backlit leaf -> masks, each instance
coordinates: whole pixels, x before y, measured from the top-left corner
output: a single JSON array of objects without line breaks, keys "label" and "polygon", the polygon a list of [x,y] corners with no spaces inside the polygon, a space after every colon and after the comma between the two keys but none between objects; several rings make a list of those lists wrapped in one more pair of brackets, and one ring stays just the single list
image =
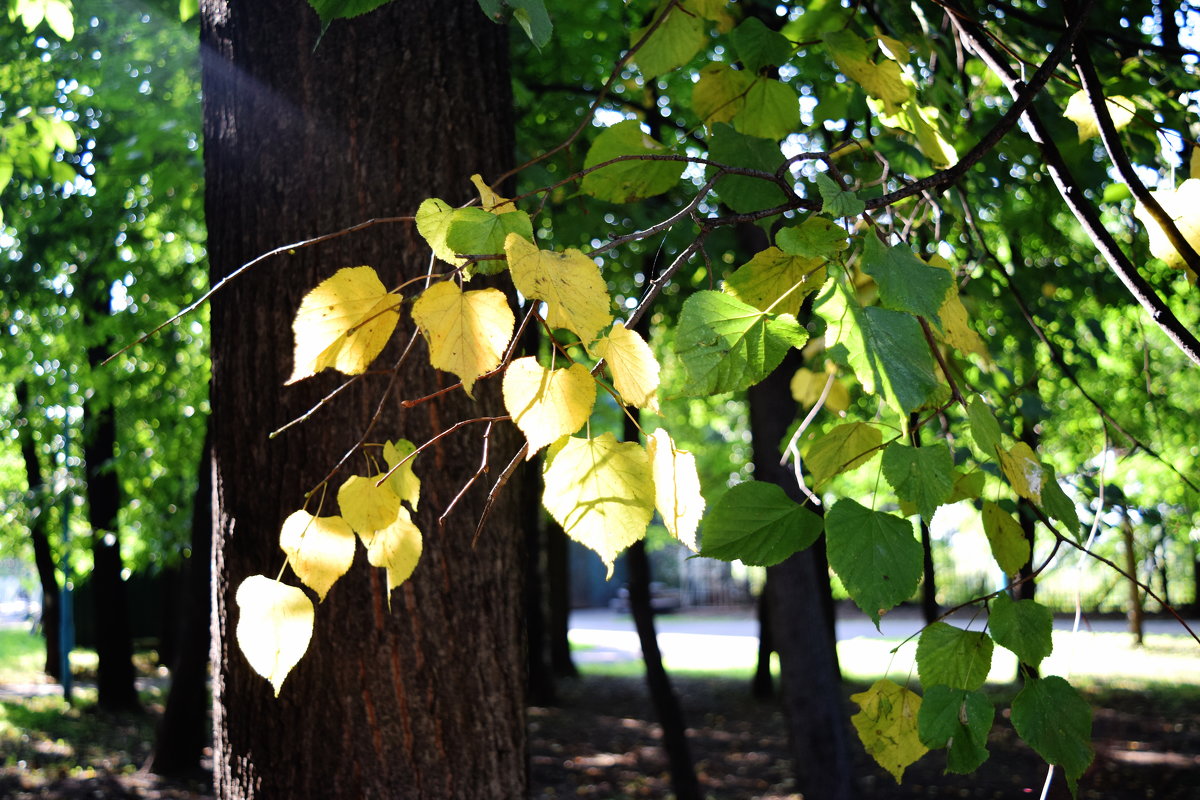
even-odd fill
[{"label": "backlit leaf", "polygon": [[724,287],[726,292],[744,302],[764,312],[797,315],[805,298],[810,294],[820,289],[826,279],[825,259],[793,256],[787,254],[777,247],[770,247],[758,253],[728,277]]},{"label": "backlit leaf", "polygon": [[315,591],[322,602],[334,583],[348,571],[353,561],[355,550],[355,539],[353,529],[339,516],[315,517],[302,509],[288,516],[282,525],[280,535],[280,546],[287,556],[292,569],[304,584]]},{"label": "backlit leaf", "polygon": [[758,481],[746,481],[731,488],[715,505],[706,519],[700,555],[727,561],[739,560],[751,566],[771,566],[781,562],[793,554],[812,545],[823,530],[823,519],[789,498],[779,485]]},{"label": "backlit leaf", "polygon": [[1045,474],[1045,479],[1042,489],[1041,497],[1043,509],[1048,516],[1061,522],[1067,534],[1078,539],[1080,532],[1080,524],[1075,504],[1064,492],[1058,482],[1053,468],[1043,462],[1042,466]]},{"label": "backlit leaf", "polygon": [[825,216],[811,215],[798,226],[787,227],[779,230],[776,236],[777,246],[787,254],[804,258],[814,258],[831,259],[848,247],[846,230]]},{"label": "backlit leaf", "polygon": [[701,291],[691,295],[684,303],[676,335],[675,349],[683,362],[687,377],[685,393],[696,396],[743,390],[761,381],[776,368],[791,347],[802,347],[808,335],[790,315],[785,314],[773,319],[751,306],[723,292]]},{"label": "backlit leaf", "polygon": [[1032,600],[1013,601],[1006,593],[1001,593],[990,602],[988,626],[996,643],[1014,653],[1022,663],[1036,667],[1053,652],[1053,615],[1050,609]]},{"label": "backlit leaf", "polygon": [[[1193,249],[1200,251],[1200,178],[1188,178],[1176,189],[1164,188],[1151,192],[1169,218],[1173,220],[1180,233]],[[1171,245],[1164,231],[1139,203],[1135,209],[1135,214],[1147,229],[1151,254],[1161,259],[1170,267],[1183,270],[1186,266],[1182,255]]]},{"label": "backlit leaf", "polygon": [[382,486],[376,486],[383,473],[369,477],[355,475],[348,478],[337,491],[338,503],[342,513],[342,518],[352,529],[360,534],[380,529],[389,525],[395,520],[401,506],[401,500],[386,481]]},{"label": "backlit leaf", "polygon": [[503,394],[505,406],[515,423],[526,436],[529,444],[527,458],[531,458],[543,447],[579,430],[591,415],[596,396],[596,384],[586,367],[577,363],[563,369],[547,369],[541,366],[534,356],[514,360],[505,371],[503,382]]},{"label": "backlit leaf", "polygon": [[383,456],[390,471],[403,461],[404,463],[389,476],[387,484],[401,500],[407,502],[414,511],[418,510],[421,480],[413,472],[416,457],[408,458],[416,449],[414,444],[406,439],[399,439],[394,442],[386,442],[383,447]]},{"label": "backlit leaf", "polygon": [[814,179],[822,199],[822,212],[836,218],[857,216],[865,212],[865,203],[852,192],[848,191],[824,173],[818,173]]},{"label": "backlit leaf", "polygon": [[918,717],[922,703],[922,697],[886,678],[876,681],[867,691],[851,695],[850,699],[859,705],[860,711],[852,716],[851,720],[867,752],[899,783],[906,768],[929,751],[921,742],[918,733]]},{"label": "backlit leaf", "polygon": [[[524,211],[513,211],[501,214],[490,213],[476,206],[456,210],[446,229],[446,244],[454,253],[462,255],[497,255],[505,252],[506,237],[513,234],[530,242],[533,238],[532,225],[529,216]],[[504,260],[479,260],[471,266],[471,274],[496,274],[503,271],[505,264]]]},{"label": "backlit leaf", "polygon": [[368,266],[341,269],[331,277],[323,281],[305,296],[293,322],[295,340],[293,373],[285,383],[292,384],[330,367],[350,376],[363,373],[384,348],[398,323],[401,296],[387,291],[372,268]]},{"label": "backlit leaf", "polygon": [[[499,366],[512,335],[515,319],[502,292],[491,288],[463,293],[454,281],[444,281],[430,286],[415,302],[412,312],[413,318],[420,327],[429,345],[431,364],[436,368],[451,372],[459,377],[468,396],[473,396],[472,389],[477,378]],[[525,241],[514,233],[510,238],[519,241]]]},{"label": "backlit leaf", "polygon": [[1091,744],[1092,712],[1086,700],[1061,677],[1051,675],[1040,679],[1027,677],[1024,686],[1012,702],[1011,721],[1019,736],[1050,764],[1061,766],[1072,787],[1091,763],[1093,756]]},{"label": "backlit leaf", "polygon": [[516,235],[510,235],[505,246],[514,285],[527,298],[546,301],[548,307],[547,324],[553,328],[565,328],[577,334],[585,345],[594,341],[600,331],[612,322],[611,299],[598,267],[592,259],[573,248],[561,253],[539,250],[537,246]]},{"label": "backlit leaf", "polygon": [[[831,379],[829,373],[817,373],[802,367],[794,375],[790,383],[790,390],[793,397],[800,406],[807,409],[815,405],[820,398],[826,384]],[[850,396],[845,384],[835,378],[832,381],[823,406],[833,412],[844,412],[849,408]]]},{"label": "backlit leaf", "polygon": [[[686,165],[682,162],[641,159],[631,159],[607,165],[584,175],[581,184],[581,191],[598,199],[616,203],[629,203],[666,192],[675,187]],[[638,120],[626,120],[604,129],[591,144],[584,162],[585,170],[613,159],[624,156],[668,155],[672,152],[666,146],[643,131]]]},{"label": "backlit leaf", "polygon": [[245,579],[238,587],[235,598],[240,613],[235,633],[239,647],[256,673],[270,681],[277,698],[285,678],[306,652],[312,634],[315,614],[312,602],[302,590],[260,575],[254,575]]},{"label": "backlit leaf", "polygon": [[792,43],[781,34],[772,30],[756,17],[748,17],[730,33],[730,38],[738,58],[749,72],[755,73],[767,66],[780,66],[789,59],[793,51]]},{"label": "backlit leaf", "polygon": [[954,286],[952,277],[946,270],[930,266],[915,256],[910,248],[902,244],[887,247],[875,235],[865,236],[862,270],[874,278],[879,288],[880,301],[885,308],[934,319],[948,292]]},{"label": "backlit leaf", "polygon": [[926,688],[938,685],[944,685],[955,689],[976,690],[983,685],[990,670],[994,646],[991,638],[984,632],[967,631],[943,622],[935,622],[923,629],[918,642],[916,660],[921,683]]},{"label": "backlit leaf", "polygon": [[[687,63],[697,54],[707,41],[706,29],[702,18],[676,5],[668,6],[665,2],[655,13],[655,20],[662,14],[665,6],[667,16],[636,53],[634,60],[646,81],[659,76]],[[640,41],[650,26],[632,30],[630,37],[631,44]]]},{"label": "backlit leaf", "polygon": [[[970,353],[986,358],[988,354],[986,346],[981,338],[970,325],[967,311],[959,295],[958,286],[952,282],[937,312],[937,318],[931,322],[938,339],[944,344],[955,348],[964,353]],[[935,259],[930,259],[930,265],[936,265]]]},{"label": "backlit leaf", "polygon": [[880,615],[910,598],[918,586],[922,571],[922,548],[913,535],[913,526],[909,521],[890,514],[869,509],[848,498],[842,498],[827,512],[825,522],[828,560],[857,606],[872,619],[878,628]]},{"label": "backlit leaf", "polygon": [[974,396],[968,404],[968,418],[972,436],[978,448],[988,457],[997,458],[997,451],[1002,442],[1001,428],[992,411],[980,396]]},{"label": "backlit leaf", "polygon": [[[785,158],[778,144],[771,140],[740,134],[732,127],[723,123],[712,124],[712,134],[709,138],[709,157],[716,162],[745,169],[757,170],[773,175],[784,162]],[[729,175],[716,180],[715,189],[721,200],[731,209],[739,213],[750,213],[782,205],[787,199],[781,187],[772,180],[746,175]],[[716,167],[709,167],[706,174],[710,179],[716,171]]]},{"label": "backlit leaf", "polygon": [[512,201],[499,195],[483,180],[481,175],[476,173],[469,178],[480,194],[481,206],[484,210],[494,214],[501,214],[512,213],[518,210]]},{"label": "backlit leaf", "polygon": [[861,85],[868,94],[883,102],[885,111],[890,114],[896,113],[911,96],[911,88],[903,82],[901,67],[897,62],[885,59],[877,63],[871,59],[879,51],[873,40],[863,40],[852,32],[844,29],[826,33],[822,38],[827,47],[827,51],[844,75]]},{"label": "backlit leaf", "polygon": [[[1086,91],[1078,91],[1069,98],[1064,114],[1066,118],[1076,124],[1080,143],[1100,135],[1099,123],[1089,97]],[[1122,96],[1114,96],[1105,100],[1105,102],[1114,127],[1118,132],[1128,125],[1134,118],[1134,104],[1129,98]]]},{"label": "backlit leaf", "polygon": [[400,585],[410,577],[418,562],[422,551],[422,534],[413,522],[407,509],[400,507],[395,519],[388,526],[369,532],[358,532],[367,550],[369,564],[387,569],[388,592]]},{"label": "backlit leaf", "polygon": [[543,504],[569,537],[598,553],[605,564],[611,577],[615,558],[625,548],[644,537],[655,508],[654,488],[651,468],[646,451],[635,442],[618,442],[610,432],[593,439],[569,438],[561,440],[550,449],[544,469],[544,487]]},{"label": "backlit leaf", "polygon": [[466,259],[459,258],[446,242],[446,234],[456,210],[440,199],[430,198],[423,201],[418,208],[415,218],[418,231],[426,241],[438,259],[454,266],[461,266],[466,263]]},{"label": "backlit leaf", "polygon": [[706,125],[710,126],[715,123],[731,121],[744,105],[746,93],[753,81],[753,76],[743,70],[735,70],[723,63],[711,63],[700,69],[699,80],[693,85],[692,104],[694,110]]},{"label": "backlit leaf", "polygon": [[812,478],[813,489],[817,489],[834,476],[848,472],[865,463],[877,455],[882,441],[882,433],[877,427],[863,422],[850,422],[836,426],[811,443],[804,455],[804,464]]},{"label": "backlit leaf", "polygon": [[1006,575],[1015,575],[1030,560],[1030,547],[1020,523],[996,503],[985,501],[982,510],[983,526],[995,559]]},{"label": "backlit leaf", "polygon": [[986,474],[980,470],[973,470],[966,473],[955,473],[952,495],[947,503],[954,503],[964,499],[979,499],[982,495],[986,480]]},{"label": "backlit leaf", "polygon": [[980,691],[969,691],[936,684],[926,689],[918,717],[920,740],[930,748],[947,747],[947,772],[966,774],[972,773],[987,760],[989,754],[986,748],[987,738],[994,719],[995,709],[988,697]]},{"label": "backlit leaf", "polygon": [[938,506],[948,502],[953,488],[953,457],[945,443],[941,442],[922,447],[910,447],[894,441],[884,451],[882,462],[883,474],[900,499],[914,503],[921,516],[927,521],[931,520]]},{"label": "backlit leaf", "polygon": [[768,78],[758,78],[746,92],[742,106],[733,120],[734,128],[741,134],[774,140],[783,139],[799,127],[799,100],[794,89],[780,81]]},{"label": "backlit leaf", "polygon": [[651,464],[655,494],[655,505],[668,532],[695,553],[698,549],[696,533],[705,508],[695,457],[691,452],[676,449],[673,441],[664,429],[658,428],[647,439],[647,452]]},{"label": "backlit leaf", "polygon": [[1040,506],[1042,489],[1045,479],[1045,471],[1041,463],[1028,445],[1023,442],[1018,442],[1006,451],[1002,448],[998,449],[999,460],[1002,472],[1017,494]]},{"label": "backlit leaf", "polygon": [[593,355],[606,361],[613,378],[613,384],[625,403],[638,408],[645,408],[656,411],[658,406],[656,395],[659,384],[660,366],[650,347],[637,331],[625,328],[624,323],[617,320],[607,336],[596,341],[589,349]]}]

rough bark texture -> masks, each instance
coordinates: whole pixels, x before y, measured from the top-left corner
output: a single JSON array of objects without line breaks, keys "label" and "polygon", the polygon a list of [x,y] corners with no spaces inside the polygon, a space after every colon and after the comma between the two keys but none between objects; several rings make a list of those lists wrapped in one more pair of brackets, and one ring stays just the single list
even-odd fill
[{"label": "rough bark texture", "polygon": [[[806,797],[841,800],[851,797],[853,789],[847,712],[845,708],[830,613],[832,603],[828,587],[828,569],[822,549],[814,546],[767,570],[773,644],[780,657],[782,695],[789,736],[795,756],[796,789]],[[804,500],[791,473],[779,464],[780,444],[796,412],[788,384],[800,361],[795,351],[771,376],[748,392],[756,479],[778,483],[797,503]]]},{"label": "rough bark texture", "polygon": [[[212,304],[214,498],[213,587],[215,782],[221,798],[516,798],[525,791],[521,555],[516,506],[520,477],[515,475],[475,547],[471,543],[488,484],[486,480],[466,495],[441,530],[435,520],[481,463],[483,425],[469,426],[423,452],[414,465],[423,482],[417,523],[424,532],[424,552],[412,578],[388,597],[383,571],[369,567],[361,546],[353,567],[318,605],[312,643],[275,698],[267,681],[252,672],[236,645],[236,588],[251,573],[274,577],[284,560],[277,543],[280,524],[359,438],[389,385],[393,387],[368,442],[404,437],[419,443],[459,420],[503,412],[495,380],[479,383],[472,402],[460,390],[404,411],[398,404],[456,382],[428,366],[426,346],[417,344],[394,385],[383,375],[366,377],[302,425],[268,441],[268,433],[305,412],[344,379],[327,373],[284,388],[292,368],[291,321],[305,293],[340,267],[371,264],[390,288],[427,271],[430,257],[413,224],[379,226],[263,263],[216,295]],[[422,199],[437,195],[456,205],[470,196],[469,174],[497,175],[509,165],[512,149],[506,30],[487,21],[474,0],[412,0],[331,25],[318,44],[321,25],[304,0],[205,0],[202,4],[202,43],[209,254],[214,282],[263,251],[376,217],[413,213]],[[520,446],[511,426],[497,426],[489,447],[495,476]],[[350,473],[368,473],[364,456],[355,455],[332,480],[321,513],[336,512],[335,491]],[[394,363],[413,328],[406,309],[396,340],[375,363],[383,369]]]},{"label": "rough bark texture", "polygon": [[200,771],[204,748],[212,744],[208,716],[210,705],[207,685],[210,643],[210,606],[212,522],[212,464],[210,439],[207,434],[198,470],[198,483],[192,514],[192,553],[180,571],[185,587],[177,618],[171,622],[177,629],[174,657],[170,663],[171,683],[163,716],[156,733],[155,749],[148,768],[156,774],[179,777],[190,776]]},{"label": "rough bark texture", "polygon": [[35,563],[42,592],[41,626],[46,648],[45,672],[55,680],[60,681],[62,677],[61,662],[61,594],[48,535],[49,503],[30,420],[35,410],[30,401],[28,387],[23,381],[15,385],[18,413],[14,425],[17,431],[25,467],[30,499],[29,531],[33,547]]}]

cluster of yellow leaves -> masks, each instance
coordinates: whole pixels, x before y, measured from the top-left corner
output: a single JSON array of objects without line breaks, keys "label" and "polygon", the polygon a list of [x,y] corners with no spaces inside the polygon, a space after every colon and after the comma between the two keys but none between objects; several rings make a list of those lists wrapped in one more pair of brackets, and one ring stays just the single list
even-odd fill
[{"label": "cluster of yellow leaves", "polygon": [[[422,536],[402,502],[416,508],[420,482],[412,470],[414,446],[404,439],[384,445],[384,456],[391,471],[370,477],[350,476],[337,491],[341,515],[317,517],[302,509],[291,514],[282,524],[279,542],[296,576],[323,601],[336,581],[351,568],[356,550],[356,534],[366,548],[369,564],[386,569],[389,593],[412,575],[422,551]],[[240,613],[236,631],[238,644],[253,669],[271,682],[277,697],[284,680],[307,650],[315,619],[314,605],[303,590],[257,574],[244,580],[235,594]]]}]

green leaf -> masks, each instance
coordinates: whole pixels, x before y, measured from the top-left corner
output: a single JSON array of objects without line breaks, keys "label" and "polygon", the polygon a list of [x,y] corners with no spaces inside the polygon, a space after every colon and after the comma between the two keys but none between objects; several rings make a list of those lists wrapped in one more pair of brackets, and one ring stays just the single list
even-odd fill
[{"label": "green leaf", "polygon": [[867,393],[880,393],[897,412],[906,416],[913,411],[940,403],[948,391],[935,375],[933,361],[919,324],[913,315],[872,306],[864,309],[854,300],[847,300],[845,291],[840,288],[821,308],[821,316],[827,321],[826,340],[827,349],[842,343],[848,351],[849,363]]},{"label": "green leaf", "polygon": [[893,61],[886,59],[878,63],[871,60],[879,51],[873,40],[863,40],[849,30],[840,30],[824,34],[823,38],[829,54],[843,74],[861,85],[868,94],[883,102],[886,113],[894,115],[911,96],[911,89],[903,80],[900,65]]},{"label": "green leaf", "polygon": [[1008,575],[1015,575],[1030,560],[1030,547],[1020,523],[1010,514],[994,502],[984,501],[982,515],[984,530],[989,542],[993,555],[1002,570]]},{"label": "green leaf", "polygon": [[768,28],[762,21],[755,17],[748,17],[730,33],[731,41],[738,58],[746,69],[752,73],[758,73],[763,67],[782,65],[789,59],[793,51],[792,43],[781,34]]},{"label": "green leaf", "polygon": [[[668,6],[665,2],[655,13],[655,20],[665,12],[667,16],[636,53],[634,59],[643,76],[647,81],[673,70],[689,62],[707,42],[706,24],[702,18],[682,9],[678,5]],[[639,42],[649,29],[650,25],[631,31],[631,44]]]},{"label": "green leaf", "polygon": [[838,501],[827,513],[825,522],[829,563],[858,607],[872,619],[878,628],[880,615],[911,597],[919,583],[922,570],[922,547],[914,538],[912,524],[905,519],[866,508],[852,500],[845,498]]},{"label": "green leaf", "polygon": [[504,0],[507,4],[513,8],[513,17],[537,49],[541,50],[550,40],[553,30],[553,26],[543,0]]},{"label": "green leaf", "polygon": [[968,418],[972,436],[977,446],[986,456],[995,459],[997,450],[1002,441],[1001,429],[993,413],[980,396],[974,396],[968,406]]},{"label": "green leaf", "polygon": [[823,259],[790,256],[777,248],[771,247],[758,253],[748,262],[737,269],[726,281],[724,288],[726,292],[764,312],[797,315],[805,298],[810,294],[820,289],[827,277]]},{"label": "green leaf", "polygon": [[1057,481],[1054,469],[1043,461],[1042,466],[1045,473],[1045,478],[1041,493],[1042,507],[1047,515],[1063,523],[1067,533],[1078,540],[1080,532],[1080,523],[1075,505],[1065,493]]},{"label": "green leaf", "polygon": [[918,721],[922,700],[919,695],[886,678],[878,681],[865,692],[852,695],[850,699],[860,706],[860,711],[850,718],[866,751],[899,783],[907,766],[915,762],[927,752],[918,735]]},{"label": "green leaf", "polygon": [[[676,185],[686,165],[682,162],[633,159],[611,164],[584,175],[580,191],[598,199],[616,203],[628,203],[668,191]],[[666,146],[642,131],[638,120],[626,120],[603,130],[589,148],[584,164],[585,170],[621,156],[669,155],[671,151]]]},{"label": "green leaf", "polygon": [[850,422],[835,427],[814,441],[804,454],[804,463],[812,478],[813,488],[818,489],[832,477],[849,471],[867,462],[877,454],[882,440],[882,433],[877,427],[863,422]]},{"label": "green leaf", "polygon": [[836,182],[824,173],[818,173],[815,178],[816,185],[823,201],[822,212],[836,218],[857,216],[865,212],[865,203],[858,198],[856,194],[845,190]]},{"label": "green leaf", "polygon": [[811,215],[798,226],[783,228],[776,235],[776,245],[787,254],[804,258],[814,258],[831,259],[848,247],[847,234],[846,230],[827,217]]},{"label": "green leaf", "polygon": [[878,284],[881,302],[884,307],[936,320],[947,293],[953,285],[953,277],[949,271],[928,265],[915,256],[906,245],[885,246],[875,235],[867,235],[865,239],[862,270],[872,276]]},{"label": "green leaf", "polygon": [[454,266],[461,266],[466,263],[465,259],[458,258],[447,244],[447,229],[454,218],[456,210],[439,198],[428,198],[421,203],[416,213],[415,220],[418,231],[430,247],[437,258]]},{"label": "green leaf", "polygon": [[684,304],[676,334],[675,348],[688,375],[684,393],[695,396],[716,394],[745,389],[761,381],[775,369],[791,347],[802,347],[808,335],[789,314],[772,319],[762,312],[722,292],[701,290],[690,296]]},{"label": "green leaf", "polygon": [[327,25],[331,20],[351,18],[370,12],[385,4],[390,0],[309,0],[310,5],[315,9],[322,22]]},{"label": "green leaf", "polygon": [[981,497],[986,480],[986,474],[980,470],[973,470],[965,474],[956,472],[951,496],[947,503],[954,503],[966,499],[977,499]]},{"label": "green leaf", "polygon": [[966,774],[972,773],[987,760],[989,754],[986,748],[987,738],[994,719],[995,709],[988,697],[981,692],[956,689],[943,685],[936,685],[926,689],[918,716],[918,728],[921,741],[931,749],[947,747],[947,772]]},{"label": "green leaf", "polygon": [[1057,676],[1048,676],[1040,679],[1027,678],[1024,687],[1012,702],[1011,721],[1019,736],[1050,764],[1061,766],[1073,790],[1075,783],[1091,763],[1093,756],[1091,745],[1092,711],[1088,704],[1066,680]]},{"label": "green leaf", "polygon": [[[727,124],[719,123],[712,126],[713,133],[709,140],[709,157],[714,161],[734,167],[757,170],[772,174],[786,161],[778,145],[772,141],[739,133]],[[749,213],[775,207],[785,203],[787,199],[781,187],[771,180],[743,175],[724,176],[716,182],[715,189],[722,201],[737,213]],[[711,166],[707,172],[710,179],[717,169]]]},{"label": "green leaf", "polygon": [[[505,250],[505,239],[511,233],[517,234],[527,241],[533,241],[532,223],[527,213],[521,211],[495,214],[476,207],[468,207],[455,211],[446,228],[445,241],[449,250],[456,254],[469,255],[486,255],[503,254]],[[472,273],[493,274],[501,272],[506,268],[506,260],[481,260],[473,265]]]},{"label": "green leaf", "polygon": [[710,511],[705,520],[700,555],[726,561],[739,560],[751,566],[770,566],[781,562],[796,552],[812,545],[822,531],[823,521],[821,517],[790,499],[778,485],[759,481],[748,481],[731,487]]},{"label": "green leaf", "polygon": [[918,642],[916,659],[919,676],[923,686],[945,685],[955,689],[974,690],[980,688],[985,681],[990,670],[994,646],[991,638],[985,633],[964,630],[943,622],[933,622],[922,632]]},{"label": "green leaf", "polygon": [[199,13],[199,0],[179,0],[179,17],[181,22],[186,22]]},{"label": "green leaf", "polygon": [[742,107],[733,119],[734,129],[745,135],[774,140],[783,139],[799,127],[799,101],[794,89],[774,79],[758,78],[746,92]]},{"label": "green leaf", "polygon": [[996,643],[1013,652],[1021,662],[1036,667],[1053,652],[1053,615],[1050,609],[1032,600],[1013,601],[1006,593],[1001,593],[991,601],[988,626]]},{"label": "green leaf", "polygon": [[914,503],[921,516],[927,521],[931,519],[938,506],[949,501],[953,488],[953,458],[948,447],[943,443],[917,448],[894,442],[884,450],[882,465],[883,474],[900,499]]}]

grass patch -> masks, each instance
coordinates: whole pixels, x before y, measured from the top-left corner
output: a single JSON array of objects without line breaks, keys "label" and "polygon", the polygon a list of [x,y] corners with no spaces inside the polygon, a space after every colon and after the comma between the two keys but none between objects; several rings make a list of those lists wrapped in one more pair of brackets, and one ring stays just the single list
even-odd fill
[{"label": "grass patch", "polygon": [[45,654],[44,639],[32,634],[25,628],[0,629],[0,683],[30,682],[30,676],[40,676],[45,663]]}]

